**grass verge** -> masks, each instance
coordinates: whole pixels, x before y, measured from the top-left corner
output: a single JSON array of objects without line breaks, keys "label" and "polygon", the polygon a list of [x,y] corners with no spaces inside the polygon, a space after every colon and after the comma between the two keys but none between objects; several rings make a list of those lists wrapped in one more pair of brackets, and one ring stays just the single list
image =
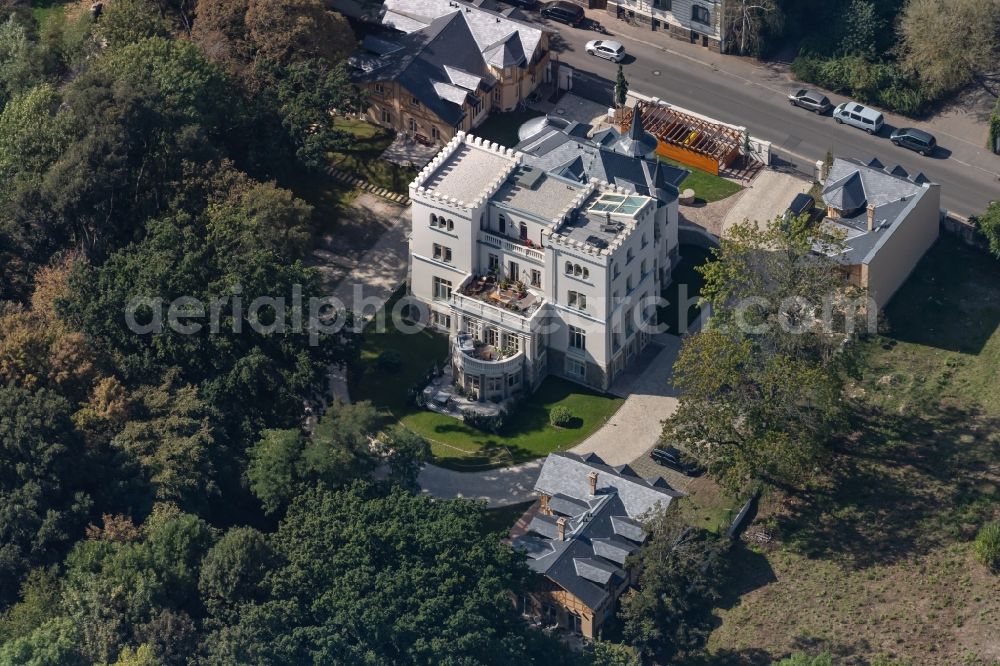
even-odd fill
[{"label": "grass verge", "polygon": [[885,334],[865,342],[863,370],[848,388],[854,411],[851,432],[838,447],[824,484],[805,495],[774,497],[761,511],[757,524],[775,536],[773,542],[743,551],[738,560],[740,586],[732,601],[718,612],[722,621],[708,643],[716,653],[775,658],[796,650],[831,651],[837,664],[868,664],[883,654],[912,665],[994,664],[1000,660],[996,629],[1000,624],[1000,579],[975,560],[970,543],[981,525],[1000,516],[1000,341],[1000,264],[946,235],[939,240],[887,308]]},{"label": "grass verge", "polygon": [[330,165],[355,175],[378,187],[386,188],[393,192],[406,194],[410,183],[417,173],[415,169],[401,166],[381,159],[381,154],[392,142],[394,137],[391,131],[360,119],[339,117],[333,120],[334,128],[346,132],[352,136],[351,148],[329,154]]},{"label": "grass verge", "polygon": [[662,156],[658,158],[665,163],[677,167],[689,170],[689,174],[678,188],[682,191],[687,188],[693,189],[697,199],[707,203],[722,200],[739,192],[744,188],[739,184],[726,179]]}]

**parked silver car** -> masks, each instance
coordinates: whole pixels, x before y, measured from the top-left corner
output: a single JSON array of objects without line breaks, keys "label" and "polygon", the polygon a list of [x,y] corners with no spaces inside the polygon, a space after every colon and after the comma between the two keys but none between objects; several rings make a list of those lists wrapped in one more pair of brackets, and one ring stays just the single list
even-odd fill
[{"label": "parked silver car", "polygon": [[788,97],[791,104],[814,112],[818,114],[823,114],[833,106],[826,96],[819,92],[804,88],[796,88],[791,91]]},{"label": "parked silver car", "polygon": [[586,50],[588,54],[610,60],[617,63],[621,61],[625,56],[625,49],[623,45],[615,41],[607,40],[592,40],[586,43]]}]

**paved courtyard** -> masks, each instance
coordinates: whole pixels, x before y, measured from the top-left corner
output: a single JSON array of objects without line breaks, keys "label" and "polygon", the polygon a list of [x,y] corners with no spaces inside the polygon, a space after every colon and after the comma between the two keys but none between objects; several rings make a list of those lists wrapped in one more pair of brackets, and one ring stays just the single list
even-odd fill
[{"label": "paved courtyard", "polygon": [[813,185],[807,180],[781,172],[766,169],[761,171],[740,195],[722,218],[722,231],[723,235],[732,227],[746,219],[755,221],[761,226],[783,214],[797,194],[808,192]]}]

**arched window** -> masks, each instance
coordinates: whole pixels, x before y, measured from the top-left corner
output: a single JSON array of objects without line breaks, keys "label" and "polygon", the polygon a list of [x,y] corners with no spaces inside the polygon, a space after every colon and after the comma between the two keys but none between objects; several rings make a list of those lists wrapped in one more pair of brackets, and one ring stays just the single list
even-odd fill
[{"label": "arched window", "polygon": [[454,224],[453,220],[449,218],[447,221],[447,230],[451,232],[454,228]]},{"label": "arched window", "polygon": [[585,267],[582,270],[582,276],[585,280],[589,278],[589,269]]},{"label": "arched window", "polygon": [[438,218],[436,214],[432,213],[430,216],[430,224],[433,228],[438,226]]},{"label": "arched window", "polygon": [[573,270],[573,265],[571,262],[567,261],[565,264],[565,272],[567,275],[572,274]]},{"label": "arched window", "polygon": [[698,5],[692,5],[691,20],[706,25],[711,25],[711,15],[708,8]]},{"label": "arched window", "polygon": [[580,276],[582,273],[582,267],[579,265],[574,265],[574,276]]}]

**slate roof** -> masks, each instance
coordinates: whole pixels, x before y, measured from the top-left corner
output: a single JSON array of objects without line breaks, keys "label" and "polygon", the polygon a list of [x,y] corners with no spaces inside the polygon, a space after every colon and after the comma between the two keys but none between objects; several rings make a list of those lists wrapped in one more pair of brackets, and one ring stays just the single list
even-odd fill
[{"label": "slate roof", "polygon": [[591,177],[621,186],[628,191],[654,198],[663,205],[676,200],[679,185],[688,175],[688,171],[663,164],[659,160],[624,154],[614,149],[621,146],[622,135],[614,128],[600,132],[592,138],[587,137],[590,126],[555,117],[546,117],[528,121],[519,131],[520,142],[515,148],[524,153],[524,163],[581,183],[587,183]]},{"label": "slate roof", "polygon": [[[673,490],[661,478],[643,479],[625,466],[619,471],[607,465],[595,453],[584,456],[564,452],[550,454],[543,466],[534,489],[549,496],[549,507],[566,518],[564,540],[558,539],[557,516],[537,515],[529,526],[529,533],[514,539],[513,545],[527,554],[529,567],[548,578],[578,598],[591,609],[598,610],[629,576],[623,567],[628,556],[636,552],[647,537],[638,518],[658,505],[664,508],[675,498],[684,494]],[[593,472],[597,473],[597,493],[590,495],[589,476]]]},{"label": "slate roof", "polygon": [[[398,36],[395,40],[385,35],[363,41],[363,46],[368,52],[352,56],[351,63],[355,68],[352,78],[358,82],[397,81],[422,104],[447,123],[457,125],[465,115],[463,106],[468,96],[493,83],[468,24],[457,10],[434,20],[421,30]],[[391,50],[387,47],[392,42],[399,47]]]},{"label": "slate roof", "polygon": [[[827,218],[826,225],[845,236],[846,251],[838,258],[847,265],[869,263],[883,243],[906,219],[910,211],[933,184],[922,172],[912,177],[901,166],[887,167],[875,158],[867,162],[851,159],[835,158],[830,168],[822,196],[824,204],[842,212],[840,217]],[[868,206],[873,206],[874,230],[868,230]]]},{"label": "slate roof", "polygon": [[422,104],[447,123],[456,127],[465,115],[463,107],[469,96],[491,90],[496,82],[488,67],[525,67],[541,57],[540,45],[543,29],[519,19],[517,15],[505,15],[494,10],[496,6],[489,2],[473,3],[450,0],[386,0],[383,7],[382,23],[391,33],[367,36],[362,43],[363,52],[352,55],[353,79],[358,82],[397,81]]},{"label": "slate roof", "polygon": [[412,32],[423,29],[444,16],[460,11],[470,29],[479,50],[484,55],[489,51],[495,51],[502,46],[514,57],[520,56],[523,60],[519,65],[525,66],[539,56],[536,51],[541,41],[544,29],[522,19],[522,15],[511,13],[507,15],[496,10],[493,2],[473,3],[455,0],[384,0],[382,24],[407,32]]}]

